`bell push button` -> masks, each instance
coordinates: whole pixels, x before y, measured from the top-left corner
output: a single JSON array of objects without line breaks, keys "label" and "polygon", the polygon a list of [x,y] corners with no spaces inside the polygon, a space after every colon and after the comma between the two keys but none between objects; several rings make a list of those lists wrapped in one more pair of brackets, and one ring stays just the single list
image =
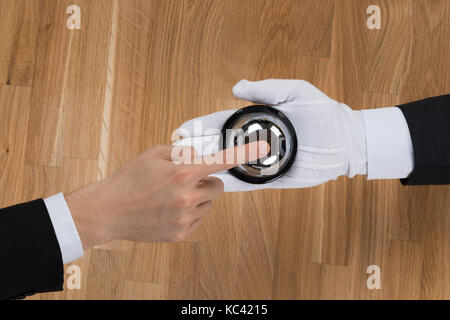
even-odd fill
[{"label": "bell push button", "polygon": [[253,105],[239,110],[232,115],[225,123],[222,130],[223,144],[223,149],[245,144],[254,141],[266,141],[270,146],[270,153],[266,156],[255,161],[237,166],[229,171],[232,175],[248,183],[259,184],[267,183],[276,180],[285,174],[291,166],[295,158],[297,150],[297,138],[295,130],[292,124],[286,116],[278,110],[269,106],[261,105]]}]

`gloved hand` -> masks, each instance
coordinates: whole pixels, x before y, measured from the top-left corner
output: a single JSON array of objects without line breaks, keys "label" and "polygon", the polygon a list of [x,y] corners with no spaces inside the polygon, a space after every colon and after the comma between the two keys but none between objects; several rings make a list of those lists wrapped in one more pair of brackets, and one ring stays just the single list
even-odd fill
[{"label": "gloved hand", "polygon": [[[367,174],[367,164],[365,130],[362,114],[358,111],[354,111],[346,105],[335,101],[308,82],[301,80],[282,80],[271,79],[252,82],[243,79],[234,86],[233,93],[237,98],[260,104],[270,105],[282,111],[294,125],[298,140],[298,148],[296,157],[292,166],[284,176],[272,182],[265,184],[252,184],[241,181],[225,171],[213,175],[224,181],[225,191],[245,191],[269,188],[302,188],[315,186],[337,178],[342,175],[353,177],[358,174]],[[192,145],[200,155],[216,152],[219,147],[218,141],[210,132],[215,132],[217,137],[225,121],[237,110],[229,110],[211,114],[187,121],[178,128],[175,133],[185,139],[175,144]],[[200,139],[205,140],[200,151],[193,141]],[[202,131],[198,132],[198,124],[201,124]],[[211,143],[215,144],[212,148]]]}]

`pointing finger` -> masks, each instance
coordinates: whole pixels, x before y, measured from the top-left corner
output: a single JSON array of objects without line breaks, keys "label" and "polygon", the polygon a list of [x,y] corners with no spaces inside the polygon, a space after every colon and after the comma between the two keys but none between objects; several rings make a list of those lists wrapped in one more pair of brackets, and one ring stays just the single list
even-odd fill
[{"label": "pointing finger", "polygon": [[268,143],[264,141],[257,141],[244,145],[240,145],[235,147],[222,150],[212,155],[205,156],[196,160],[201,160],[193,163],[202,163],[198,165],[195,165],[197,170],[198,176],[201,177],[207,176],[214,173],[230,169],[241,164],[248,163],[256,160],[267,155],[270,151],[270,147]]}]

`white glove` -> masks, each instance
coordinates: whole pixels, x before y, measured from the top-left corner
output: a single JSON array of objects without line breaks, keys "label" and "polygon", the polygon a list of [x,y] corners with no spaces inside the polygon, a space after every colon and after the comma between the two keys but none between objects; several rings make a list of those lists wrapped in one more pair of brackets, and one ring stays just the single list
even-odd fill
[{"label": "white glove", "polygon": [[[252,184],[241,181],[227,172],[221,172],[214,175],[223,181],[227,192],[238,191],[245,191],[269,188],[302,188],[315,186],[337,178],[342,175],[352,177],[358,174],[366,174],[367,166],[365,130],[362,114],[358,111],[354,111],[346,105],[335,101],[327,96],[311,84],[302,80],[281,80],[271,79],[252,82],[243,79],[233,87],[233,94],[238,98],[261,104],[270,105],[283,112],[289,119],[295,127],[298,141],[298,148],[295,160],[291,168],[279,179],[266,184]],[[211,114],[185,122],[175,133],[186,138],[174,144],[192,145],[200,155],[213,153],[220,149],[217,140],[211,132],[217,137],[225,122],[236,110],[229,110]],[[209,143],[203,143],[199,150],[195,143],[199,138]],[[200,122],[203,130],[199,133],[198,126]],[[194,131],[195,122],[198,128]]]}]

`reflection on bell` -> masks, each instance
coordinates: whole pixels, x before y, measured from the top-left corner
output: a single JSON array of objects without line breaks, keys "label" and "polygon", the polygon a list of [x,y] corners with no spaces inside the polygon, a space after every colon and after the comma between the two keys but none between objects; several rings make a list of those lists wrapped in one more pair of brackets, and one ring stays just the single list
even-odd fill
[{"label": "reflection on bell", "polygon": [[244,144],[255,141],[265,141],[269,143],[270,147],[270,153],[266,156],[255,161],[235,167],[229,171],[234,176],[246,182],[257,184],[267,183],[276,180],[286,173],[292,164],[295,158],[297,149],[297,139],[294,127],[287,117],[283,113],[276,109],[269,106],[261,105],[254,105],[239,110],[232,115],[225,123],[222,130],[223,144],[224,149]]}]

